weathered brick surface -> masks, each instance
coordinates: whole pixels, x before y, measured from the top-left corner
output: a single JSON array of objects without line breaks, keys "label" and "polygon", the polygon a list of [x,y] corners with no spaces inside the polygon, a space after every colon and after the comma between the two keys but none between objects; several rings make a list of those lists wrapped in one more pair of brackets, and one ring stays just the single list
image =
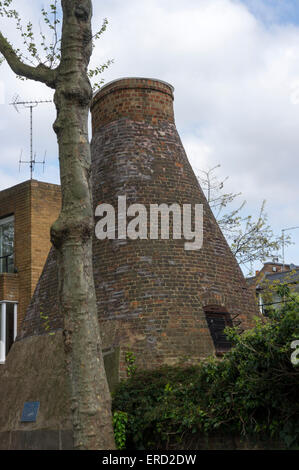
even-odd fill
[{"label": "weathered brick surface", "polygon": [[[137,79],[125,79],[110,83],[96,94],[92,108],[93,124],[92,157],[93,192],[95,208],[99,203],[110,203],[117,209],[117,196],[126,195],[128,204],[141,203],[149,209],[149,204],[204,204],[204,237],[203,248],[198,251],[184,251],[184,240],[94,240],[93,248],[95,281],[99,319],[104,348],[120,347],[120,376],[126,376],[125,352],[129,350],[135,351],[138,367],[151,368],[165,363],[172,364],[179,361],[195,361],[215,351],[204,313],[204,308],[211,305],[218,305],[233,316],[239,314],[243,328],[250,326],[256,310],[254,297],[247,287],[241,271],[226,242],[214,218],[187,158],[175,126],[173,114],[173,90],[171,86],[157,80]],[[55,253],[51,252],[26,317],[20,338],[44,333],[44,325],[39,313],[49,316],[49,323],[52,329],[62,328],[62,321],[58,315],[57,292],[57,279]]]},{"label": "weathered brick surface", "polygon": [[0,275],[0,300],[6,300],[19,301],[18,310],[18,329],[20,329],[21,324],[46,260],[50,247],[50,227],[58,215],[61,203],[60,187],[57,185],[30,180],[0,192],[0,217],[5,217],[14,214],[15,222],[14,253],[14,263],[19,274]]},{"label": "weathered brick surface", "polygon": [[139,366],[149,368],[164,363],[175,363],[180,358],[195,360],[215,352],[202,307],[212,305],[222,306],[232,316],[239,314],[244,328],[249,326],[256,311],[254,298],[247,288],[242,274],[214,218],[187,158],[175,126],[173,114],[173,89],[168,85],[155,80],[125,79],[111,83],[96,95],[92,109],[93,118],[92,165],[94,205],[104,202],[112,204],[117,209],[117,196],[126,195],[128,205],[135,203],[145,204],[149,213],[149,204],[204,204],[204,237],[203,248],[198,251],[185,251],[184,240],[94,240],[94,267],[97,289],[98,309],[104,343],[121,343],[121,368],[125,370],[124,355],[126,350],[133,349]]},{"label": "weathered brick surface", "polygon": [[173,88],[168,84],[161,81],[142,78],[125,78],[127,79],[117,80],[106,85],[95,95],[91,109],[92,113],[92,123],[93,135],[95,135],[100,127],[123,118],[141,122],[146,121],[156,123],[160,120],[174,122],[173,101]]},{"label": "weathered brick surface", "polygon": [[6,273],[0,273],[0,300],[4,299],[8,301],[18,301],[19,297],[19,278],[18,274]]},{"label": "weathered brick surface", "polygon": [[[63,328],[63,323],[62,318],[59,312],[58,295],[58,288],[57,265],[56,257],[54,249],[52,248],[48,256],[47,260],[31,301],[25,317],[23,321],[21,330],[18,336],[17,340],[20,340],[30,336],[47,334],[47,333],[56,331]],[[50,329],[47,328],[49,325]]]}]

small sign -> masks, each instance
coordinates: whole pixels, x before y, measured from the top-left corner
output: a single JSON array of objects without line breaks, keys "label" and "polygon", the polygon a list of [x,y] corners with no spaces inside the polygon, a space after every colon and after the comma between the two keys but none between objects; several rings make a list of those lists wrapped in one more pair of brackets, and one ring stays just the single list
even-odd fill
[{"label": "small sign", "polygon": [[21,422],[36,422],[37,415],[40,403],[41,402],[25,402],[24,405],[22,414],[21,418]]}]

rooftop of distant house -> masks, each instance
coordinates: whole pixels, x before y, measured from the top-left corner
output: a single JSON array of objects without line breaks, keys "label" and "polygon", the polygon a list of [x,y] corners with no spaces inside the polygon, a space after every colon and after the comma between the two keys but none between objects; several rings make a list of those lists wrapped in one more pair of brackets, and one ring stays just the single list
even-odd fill
[{"label": "rooftop of distant house", "polygon": [[280,263],[272,261],[273,262],[266,262],[261,270],[257,271],[256,272],[255,276],[249,277],[246,279],[248,286],[256,286],[256,289],[259,289],[262,282],[266,280],[272,282],[274,281],[285,282],[289,284],[295,284],[299,283],[299,266],[292,263],[290,264]]}]

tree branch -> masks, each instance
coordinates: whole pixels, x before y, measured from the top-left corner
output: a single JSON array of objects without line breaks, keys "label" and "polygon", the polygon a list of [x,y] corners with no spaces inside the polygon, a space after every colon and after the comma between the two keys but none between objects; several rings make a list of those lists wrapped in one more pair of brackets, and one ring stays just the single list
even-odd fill
[{"label": "tree branch", "polygon": [[18,75],[26,78],[44,83],[51,88],[55,89],[56,85],[57,69],[51,69],[43,64],[39,64],[37,67],[30,66],[21,61],[17,54],[11,45],[5,37],[4,37],[0,31],[0,51],[6,60],[11,69]]}]

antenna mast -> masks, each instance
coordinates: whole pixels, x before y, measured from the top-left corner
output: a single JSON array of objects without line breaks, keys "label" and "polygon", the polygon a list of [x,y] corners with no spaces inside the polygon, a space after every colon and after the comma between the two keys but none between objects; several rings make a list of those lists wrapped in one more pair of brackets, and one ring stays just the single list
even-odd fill
[{"label": "antenna mast", "polygon": [[24,105],[22,106],[30,110],[30,160],[28,161],[22,160],[22,153],[19,160],[19,170],[20,172],[20,167],[22,163],[29,164],[30,166],[30,179],[33,179],[33,175],[34,169],[36,164],[42,164],[44,169],[45,161],[45,155],[43,161],[36,161],[36,157],[33,153],[33,108],[37,107],[40,103],[51,103],[53,100],[43,100],[23,101],[19,101],[19,96],[17,95],[14,99],[11,105],[13,105],[17,112],[19,112],[18,105]]}]

